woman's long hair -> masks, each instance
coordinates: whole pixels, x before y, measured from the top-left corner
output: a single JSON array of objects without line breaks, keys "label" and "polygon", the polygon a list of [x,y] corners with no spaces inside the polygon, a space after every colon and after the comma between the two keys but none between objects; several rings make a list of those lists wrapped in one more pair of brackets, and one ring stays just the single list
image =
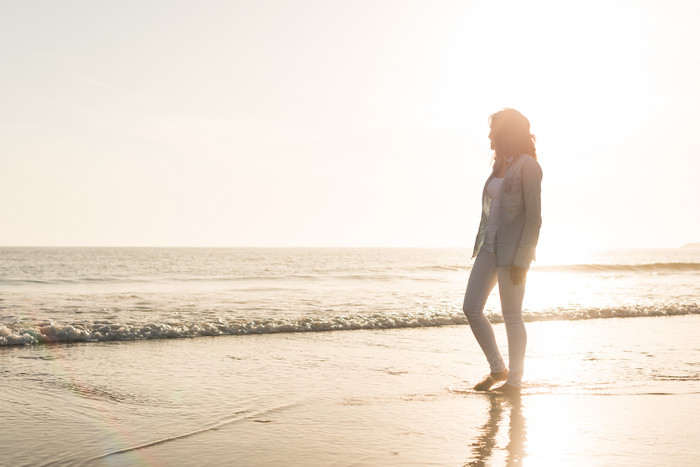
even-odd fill
[{"label": "woman's long hair", "polygon": [[530,133],[530,123],[528,119],[518,111],[510,108],[506,108],[493,114],[489,117],[489,123],[491,130],[490,136],[492,143],[492,147],[495,151],[494,160],[497,164],[506,159],[519,156],[521,154],[527,154],[537,159],[535,147],[535,136]]}]

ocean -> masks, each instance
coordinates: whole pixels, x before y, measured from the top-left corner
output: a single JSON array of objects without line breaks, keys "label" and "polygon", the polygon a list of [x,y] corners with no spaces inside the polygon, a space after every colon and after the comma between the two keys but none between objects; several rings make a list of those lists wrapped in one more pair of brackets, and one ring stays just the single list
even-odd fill
[{"label": "ocean", "polygon": [[[489,368],[460,311],[471,263],[468,251],[457,249],[365,249],[1,248],[0,263],[0,466],[200,466],[204,465],[281,466],[419,466],[558,465],[619,466],[696,465],[700,452],[700,350],[696,333],[700,322],[700,250],[691,248],[604,251],[574,262],[540,257],[529,274],[525,302],[528,339],[522,397],[515,400],[471,389]],[[496,290],[486,306],[500,349],[508,355]]]},{"label": "ocean", "polygon": [[[460,307],[472,262],[466,249],[226,248],[0,248],[0,346],[37,344],[47,342],[98,342],[209,336],[416,327],[467,324]],[[562,264],[555,261],[535,262],[529,275],[524,308],[526,321],[681,315],[700,313],[700,249],[696,248],[606,250],[589,255],[586,262]],[[487,303],[486,312],[494,323],[501,321],[497,288]]]}]

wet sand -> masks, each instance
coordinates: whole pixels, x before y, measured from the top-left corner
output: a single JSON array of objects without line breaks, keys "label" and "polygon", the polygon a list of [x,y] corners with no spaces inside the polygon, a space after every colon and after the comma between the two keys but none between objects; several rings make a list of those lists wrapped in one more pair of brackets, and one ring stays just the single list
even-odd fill
[{"label": "wet sand", "polygon": [[[9,465],[599,465],[695,465],[700,452],[700,352],[694,332],[700,324],[700,315],[687,316],[528,323],[529,342],[524,392],[519,401],[469,389],[488,369],[467,326],[377,331],[355,331],[63,345],[1,349],[0,360],[4,401],[0,406],[0,458]],[[502,325],[495,325],[496,335],[505,352],[505,333]]]}]

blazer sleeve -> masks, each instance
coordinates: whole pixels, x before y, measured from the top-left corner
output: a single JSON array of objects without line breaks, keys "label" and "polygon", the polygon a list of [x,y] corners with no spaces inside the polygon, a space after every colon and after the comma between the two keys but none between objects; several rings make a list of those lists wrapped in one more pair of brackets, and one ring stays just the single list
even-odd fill
[{"label": "blazer sleeve", "polygon": [[541,189],[542,171],[540,166],[535,159],[531,159],[523,165],[521,175],[525,216],[525,221],[521,237],[513,263],[514,266],[527,269],[535,258],[535,250],[538,240],[542,221],[541,218]]}]

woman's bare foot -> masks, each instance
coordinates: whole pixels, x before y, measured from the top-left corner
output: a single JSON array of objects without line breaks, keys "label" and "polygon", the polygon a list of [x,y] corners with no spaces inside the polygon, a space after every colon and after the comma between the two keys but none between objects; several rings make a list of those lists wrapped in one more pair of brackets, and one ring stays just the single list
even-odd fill
[{"label": "woman's bare foot", "polygon": [[498,373],[492,373],[484,377],[478,384],[474,386],[474,390],[479,391],[487,391],[495,384],[500,381],[506,381],[508,374],[508,369]]},{"label": "woman's bare foot", "polygon": [[520,388],[511,385],[506,383],[504,383],[504,384],[494,389],[493,392],[499,393],[503,394],[507,396],[520,396]]}]

